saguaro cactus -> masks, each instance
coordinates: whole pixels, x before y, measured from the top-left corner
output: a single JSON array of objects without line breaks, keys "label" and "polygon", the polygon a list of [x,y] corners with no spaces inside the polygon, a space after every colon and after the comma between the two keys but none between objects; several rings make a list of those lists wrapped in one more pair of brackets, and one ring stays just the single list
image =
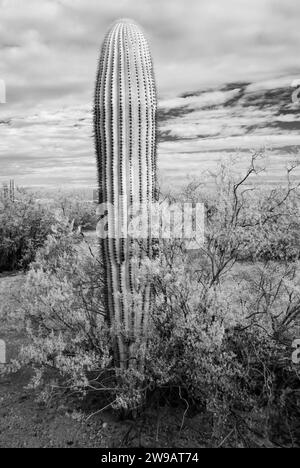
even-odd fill
[{"label": "saguaro cactus", "polygon": [[[118,237],[119,222],[124,219],[131,205],[139,203],[146,207],[146,216],[149,216],[149,206],[156,198],[156,120],[157,100],[152,61],[148,44],[139,27],[132,21],[127,19],[116,22],[107,33],[102,47],[97,78],[95,96],[94,125],[98,170],[99,192],[99,204],[108,203],[111,209],[108,219],[108,238],[100,240],[101,250],[105,272],[107,309],[109,323],[116,329],[115,356],[116,364],[125,370],[130,365],[132,347],[139,336],[146,330],[150,304],[150,289],[146,286],[140,294],[141,300],[138,305],[131,303],[135,293],[135,278],[131,261],[133,254],[133,239]],[[150,235],[137,252],[140,259],[144,256],[151,257],[152,241]]]}]

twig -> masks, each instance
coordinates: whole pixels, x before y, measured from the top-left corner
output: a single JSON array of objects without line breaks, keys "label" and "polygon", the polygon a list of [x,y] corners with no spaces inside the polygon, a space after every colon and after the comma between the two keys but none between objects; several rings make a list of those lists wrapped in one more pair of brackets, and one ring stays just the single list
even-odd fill
[{"label": "twig", "polygon": [[181,425],[180,430],[180,435],[184,425],[185,417],[189,408],[189,404],[187,400],[186,399],[182,397],[181,392],[181,387],[179,387],[179,393],[180,399],[184,401],[185,402],[187,406],[184,412]]},{"label": "twig", "polygon": [[232,434],[236,429],[237,428],[233,428],[230,432],[221,442],[217,447],[217,448],[221,448],[226,441]]},{"label": "twig", "polygon": [[86,418],[86,422],[87,422],[94,416],[102,412],[106,409],[112,406],[113,402],[114,404],[116,400],[114,400],[114,401],[110,403],[104,407],[88,416],[87,420]]}]

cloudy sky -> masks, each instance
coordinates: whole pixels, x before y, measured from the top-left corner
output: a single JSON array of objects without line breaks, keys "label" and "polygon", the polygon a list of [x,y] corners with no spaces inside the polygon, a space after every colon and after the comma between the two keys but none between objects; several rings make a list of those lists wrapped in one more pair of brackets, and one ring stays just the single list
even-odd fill
[{"label": "cloudy sky", "polygon": [[[5,80],[7,104],[0,104],[0,181],[13,178],[21,184],[50,186],[69,184],[75,186],[95,183],[95,171],[90,112],[99,50],[106,30],[113,21],[120,17],[131,17],[142,25],[151,45],[162,108],[169,109],[173,106],[187,106],[174,98],[185,92],[219,88],[231,82],[266,83],[285,82],[285,87],[300,75],[299,51],[300,47],[300,2],[296,0],[66,0],[0,0],[0,80]],[[199,111],[197,103],[193,120],[169,122],[169,134],[177,128],[177,137],[188,138],[197,124],[205,122],[205,113]],[[197,136],[198,140],[227,138],[229,134],[222,134],[219,120],[214,129]],[[161,151],[161,163],[163,167],[169,153],[164,140]],[[219,110],[224,109],[224,97],[219,95]],[[208,123],[214,127],[214,120]]]}]

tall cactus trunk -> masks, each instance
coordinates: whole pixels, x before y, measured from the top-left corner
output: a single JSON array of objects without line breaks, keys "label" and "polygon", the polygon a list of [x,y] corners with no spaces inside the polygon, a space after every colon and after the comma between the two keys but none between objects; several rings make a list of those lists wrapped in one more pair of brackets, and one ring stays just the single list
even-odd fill
[{"label": "tall cactus trunk", "polygon": [[97,78],[95,95],[94,124],[98,170],[99,192],[99,203],[111,204],[112,209],[108,214],[108,238],[100,240],[101,250],[105,273],[106,302],[108,321],[115,330],[115,364],[122,369],[128,369],[132,362],[132,349],[137,339],[144,335],[147,327],[150,305],[150,290],[148,285],[139,293],[141,300],[139,305],[132,303],[131,297],[136,297],[135,274],[132,262],[134,249],[140,261],[145,256],[152,257],[152,242],[150,234],[142,247],[135,245],[132,239],[118,237],[120,222],[126,220],[129,207],[135,204],[144,204],[148,218],[150,205],[156,198],[156,117],[157,103],[152,61],[147,42],[139,27],[130,20],[119,20],[107,33],[102,48]]}]

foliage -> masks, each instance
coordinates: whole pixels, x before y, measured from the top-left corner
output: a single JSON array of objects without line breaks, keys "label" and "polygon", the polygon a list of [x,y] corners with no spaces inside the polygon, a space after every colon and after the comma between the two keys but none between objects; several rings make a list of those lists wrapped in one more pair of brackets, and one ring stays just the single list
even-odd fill
[{"label": "foliage", "polygon": [[4,192],[0,193],[0,271],[12,271],[20,269],[26,269],[33,260],[38,249],[43,246],[48,236],[52,231],[52,227],[61,216],[72,221],[75,229],[80,226],[84,230],[95,228],[96,222],[96,210],[94,204],[85,200],[84,196],[80,194],[73,194],[70,197],[63,193],[56,194],[54,198],[43,199],[38,197],[43,195],[20,188],[16,189],[14,198],[7,197]]},{"label": "foliage", "polygon": [[299,378],[297,367],[291,362],[291,343],[297,335],[297,319],[300,309],[300,264],[280,265],[273,263],[246,265],[233,269],[217,281],[207,283],[207,278],[214,279],[213,272],[208,272],[202,261],[191,269],[184,254],[177,251],[176,260],[168,261],[170,257],[163,259],[153,273],[153,283],[156,293],[147,356],[148,381],[160,388],[177,389],[179,395],[188,408],[205,409],[213,416],[214,435],[219,441],[224,435],[224,429],[233,436],[247,440],[251,437],[258,444],[270,439],[277,441],[274,426],[281,424],[281,435],[293,434],[299,409],[297,405]]},{"label": "foliage", "polygon": [[43,375],[42,369],[54,369],[66,379],[65,385],[78,389],[86,388],[88,381],[85,372],[99,371],[102,367],[106,368],[110,360],[109,351],[109,338],[105,322],[102,301],[103,284],[99,272],[100,266],[95,256],[84,254],[84,248],[81,243],[82,236],[79,230],[74,230],[74,225],[67,220],[61,220],[59,225],[48,238],[46,244],[38,253],[35,261],[32,265],[28,275],[26,284],[22,292],[29,344],[22,349],[22,363],[33,362],[36,370],[34,385],[39,385]]},{"label": "foliage", "polygon": [[206,224],[205,228],[206,242],[206,250],[210,253],[210,257],[216,260],[218,264],[212,265],[212,269],[217,276],[235,260],[297,260],[300,256],[300,191],[298,183],[293,182],[293,174],[297,164],[290,164],[287,169],[286,185],[274,187],[268,190],[256,182],[264,169],[264,156],[260,153],[253,153],[249,167],[242,175],[234,170],[235,160],[225,161],[216,174],[212,174],[206,181],[206,185],[211,186],[210,190],[204,190],[203,185],[196,181],[192,181],[185,189],[181,195],[182,200],[204,203],[206,208]]},{"label": "foliage", "polygon": [[[187,415],[203,410],[211,417],[212,445],[255,446],[296,445],[299,413],[299,369],[292,361],[292,343],[299,332],[300,288],[300,264],[296,255],[260,255],[262,251],[272,251],[273,235],[282,231],[274,229],[269,237],[267,225],[272,226],[274,212],[277,219],[285,219],[286,207],[293,206],[296,188],[278,189],[275,195],[255,198],[252,190],[244,186],[245,176],[233,182],[228,172],[210,208],[207,200],[206,241],[197,252],[188,252],[181,240],[163,241],[160,246],[160,254],[155,260],[135,261],[135,293],[128,298],[137,313],[140,306],[140,293],[146,285],[151,285],[154,297],[146,335],[142,333],[131,345],[131,363],[127,371],[112,368],[112,344],[116,337],[115,323],[109,328],[105,320],[106,310],[103,298],[103,271],[94,249],[82,241],[82,235],[67,221],[61,220],[32,264],[23,296],[30,343],[23,349],[17,366],[30,363],[36,368],[35,385],[47,383],[48,369],[54,370],[49,388],[51,394],[61,387],[84,393],[91,391],[108,396],[107,404],[116,409],[128,412],[152,404],[154,400],[183,405],[183,424]],[[203,194],[190,185],[185,192],[185,199],[203,200]],[[252,252],[245,261],[237,260],[247,248]]]},{"label": "foliage", "polygon": [[59,192],[53,196],[53,210],[59,210],[60,215],[66,218],[73,222],[75,228],[79,227],[84,231],[92,230],[95,229],[97,217],[96,216],[96,205],[92,201],[88,199],[88,194],[81,192],[74,192],[69,193]]},{"label": "foliage", "polygon": [[20,268],[26,268],[34,258],[35,253],[38,248],[43,245],[48,235],[51,231],[51,226],[54,221],[54,215],[38,204],[35,199],[34,195],[22,189],[17,189],[14,200],[0,195],[0,271],[11,271]]}]

